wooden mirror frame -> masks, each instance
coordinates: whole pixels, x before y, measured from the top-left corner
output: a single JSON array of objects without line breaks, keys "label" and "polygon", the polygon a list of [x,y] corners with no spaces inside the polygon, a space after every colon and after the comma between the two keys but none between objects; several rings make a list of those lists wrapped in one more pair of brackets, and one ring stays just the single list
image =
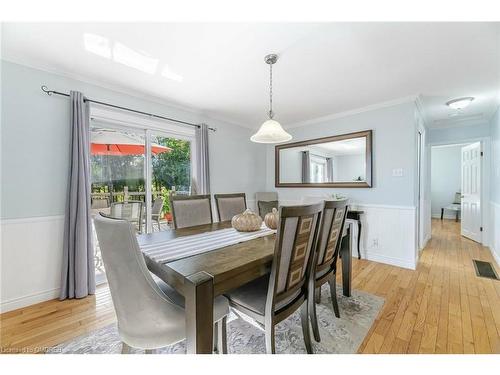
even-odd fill
[{"label": "wooden mirror frame", "polygon": [[[345,134],[314,139],[284,144],[275,146],[275,187],[288,187],[311,188],[372,188],[372,130],[366,130],[368,131],[363,131]],[[365,136],[366,140],[366,177],[365,181],[355,182],[337,182],[315,183],[283,183],[279,181],[280,173],[280,150],[291,148],[318,144],[323,143],[356,138],[360,138]]]}]

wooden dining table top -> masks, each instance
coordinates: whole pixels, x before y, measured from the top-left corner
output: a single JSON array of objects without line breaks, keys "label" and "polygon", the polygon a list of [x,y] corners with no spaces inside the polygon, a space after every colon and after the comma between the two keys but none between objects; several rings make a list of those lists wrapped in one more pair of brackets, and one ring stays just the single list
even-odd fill
[{"label": "wooden dining table top", "polygon": [[[219,295],[233,288],[243,280],[248,280],[251,272],[255,277],[265,274],[269,271],[273,257],[276,234],[270,235],[231,245],[218,249],[176,260],[164,263],[158,263],[145,255],[147,265],[153,272],[172,285],[182,293],[182,281],[187,277],[204,271],[213,277],[214,289],[214,295]],[[230,228],[231,222],[227,221],[187,228],[138,235],[139,246],[157,243],[181,237]]]}]

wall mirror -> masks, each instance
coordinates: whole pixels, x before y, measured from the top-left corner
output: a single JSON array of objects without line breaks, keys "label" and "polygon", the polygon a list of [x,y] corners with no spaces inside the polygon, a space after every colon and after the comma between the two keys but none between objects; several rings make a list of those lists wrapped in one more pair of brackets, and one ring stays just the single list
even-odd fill
[{"label": "wall mirror", "polygon": [[275,187],[372,187],[372,130],[358,132],[279,145],[275,146]]}]

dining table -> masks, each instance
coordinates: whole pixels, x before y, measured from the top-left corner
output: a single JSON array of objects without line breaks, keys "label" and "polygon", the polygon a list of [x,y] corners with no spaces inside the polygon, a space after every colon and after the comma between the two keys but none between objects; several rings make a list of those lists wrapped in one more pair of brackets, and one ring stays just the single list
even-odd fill
[{"label": "dining table", "polygon": [[[270,272],[274,251],[276,233],[272,234],[183,258],[165,262],[156,260],[143,252],[147,268],[156,276],[168,284],[184,297],[185,301],[186,327],[186,353],[213,353],[213,308],[214,298],[249,282]],[[231,228],[231,222],[227,221],[179,229],[137,235],[138,243],[140,248],[184,237]],[[342,274],[343,294],[349,297],[351,293],[352,263],[352,222],[346,221],[341,243],[340,255],[342,266]]]}]

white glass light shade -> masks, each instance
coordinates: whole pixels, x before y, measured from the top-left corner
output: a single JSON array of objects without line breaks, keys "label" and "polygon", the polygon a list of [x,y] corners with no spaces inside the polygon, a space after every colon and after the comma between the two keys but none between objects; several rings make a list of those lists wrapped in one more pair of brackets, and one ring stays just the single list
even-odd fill
[{"label": "white glass light shade", "polygon": [[446,104],[451,108],[453,109],[458,110],[465,108],[471,104],[471,102],[475,99],[472,97],[464,97],[466,98],[461,98],[452,100],[447,102]]},{"label": "white glass light shade", "polygon": [[261,143],[279,143],[288,141],[292,139],[292,136],[284,130],[280,124],[276,120],[269,119],[263,123],[259,129],[250,139],[252,142]]}]

